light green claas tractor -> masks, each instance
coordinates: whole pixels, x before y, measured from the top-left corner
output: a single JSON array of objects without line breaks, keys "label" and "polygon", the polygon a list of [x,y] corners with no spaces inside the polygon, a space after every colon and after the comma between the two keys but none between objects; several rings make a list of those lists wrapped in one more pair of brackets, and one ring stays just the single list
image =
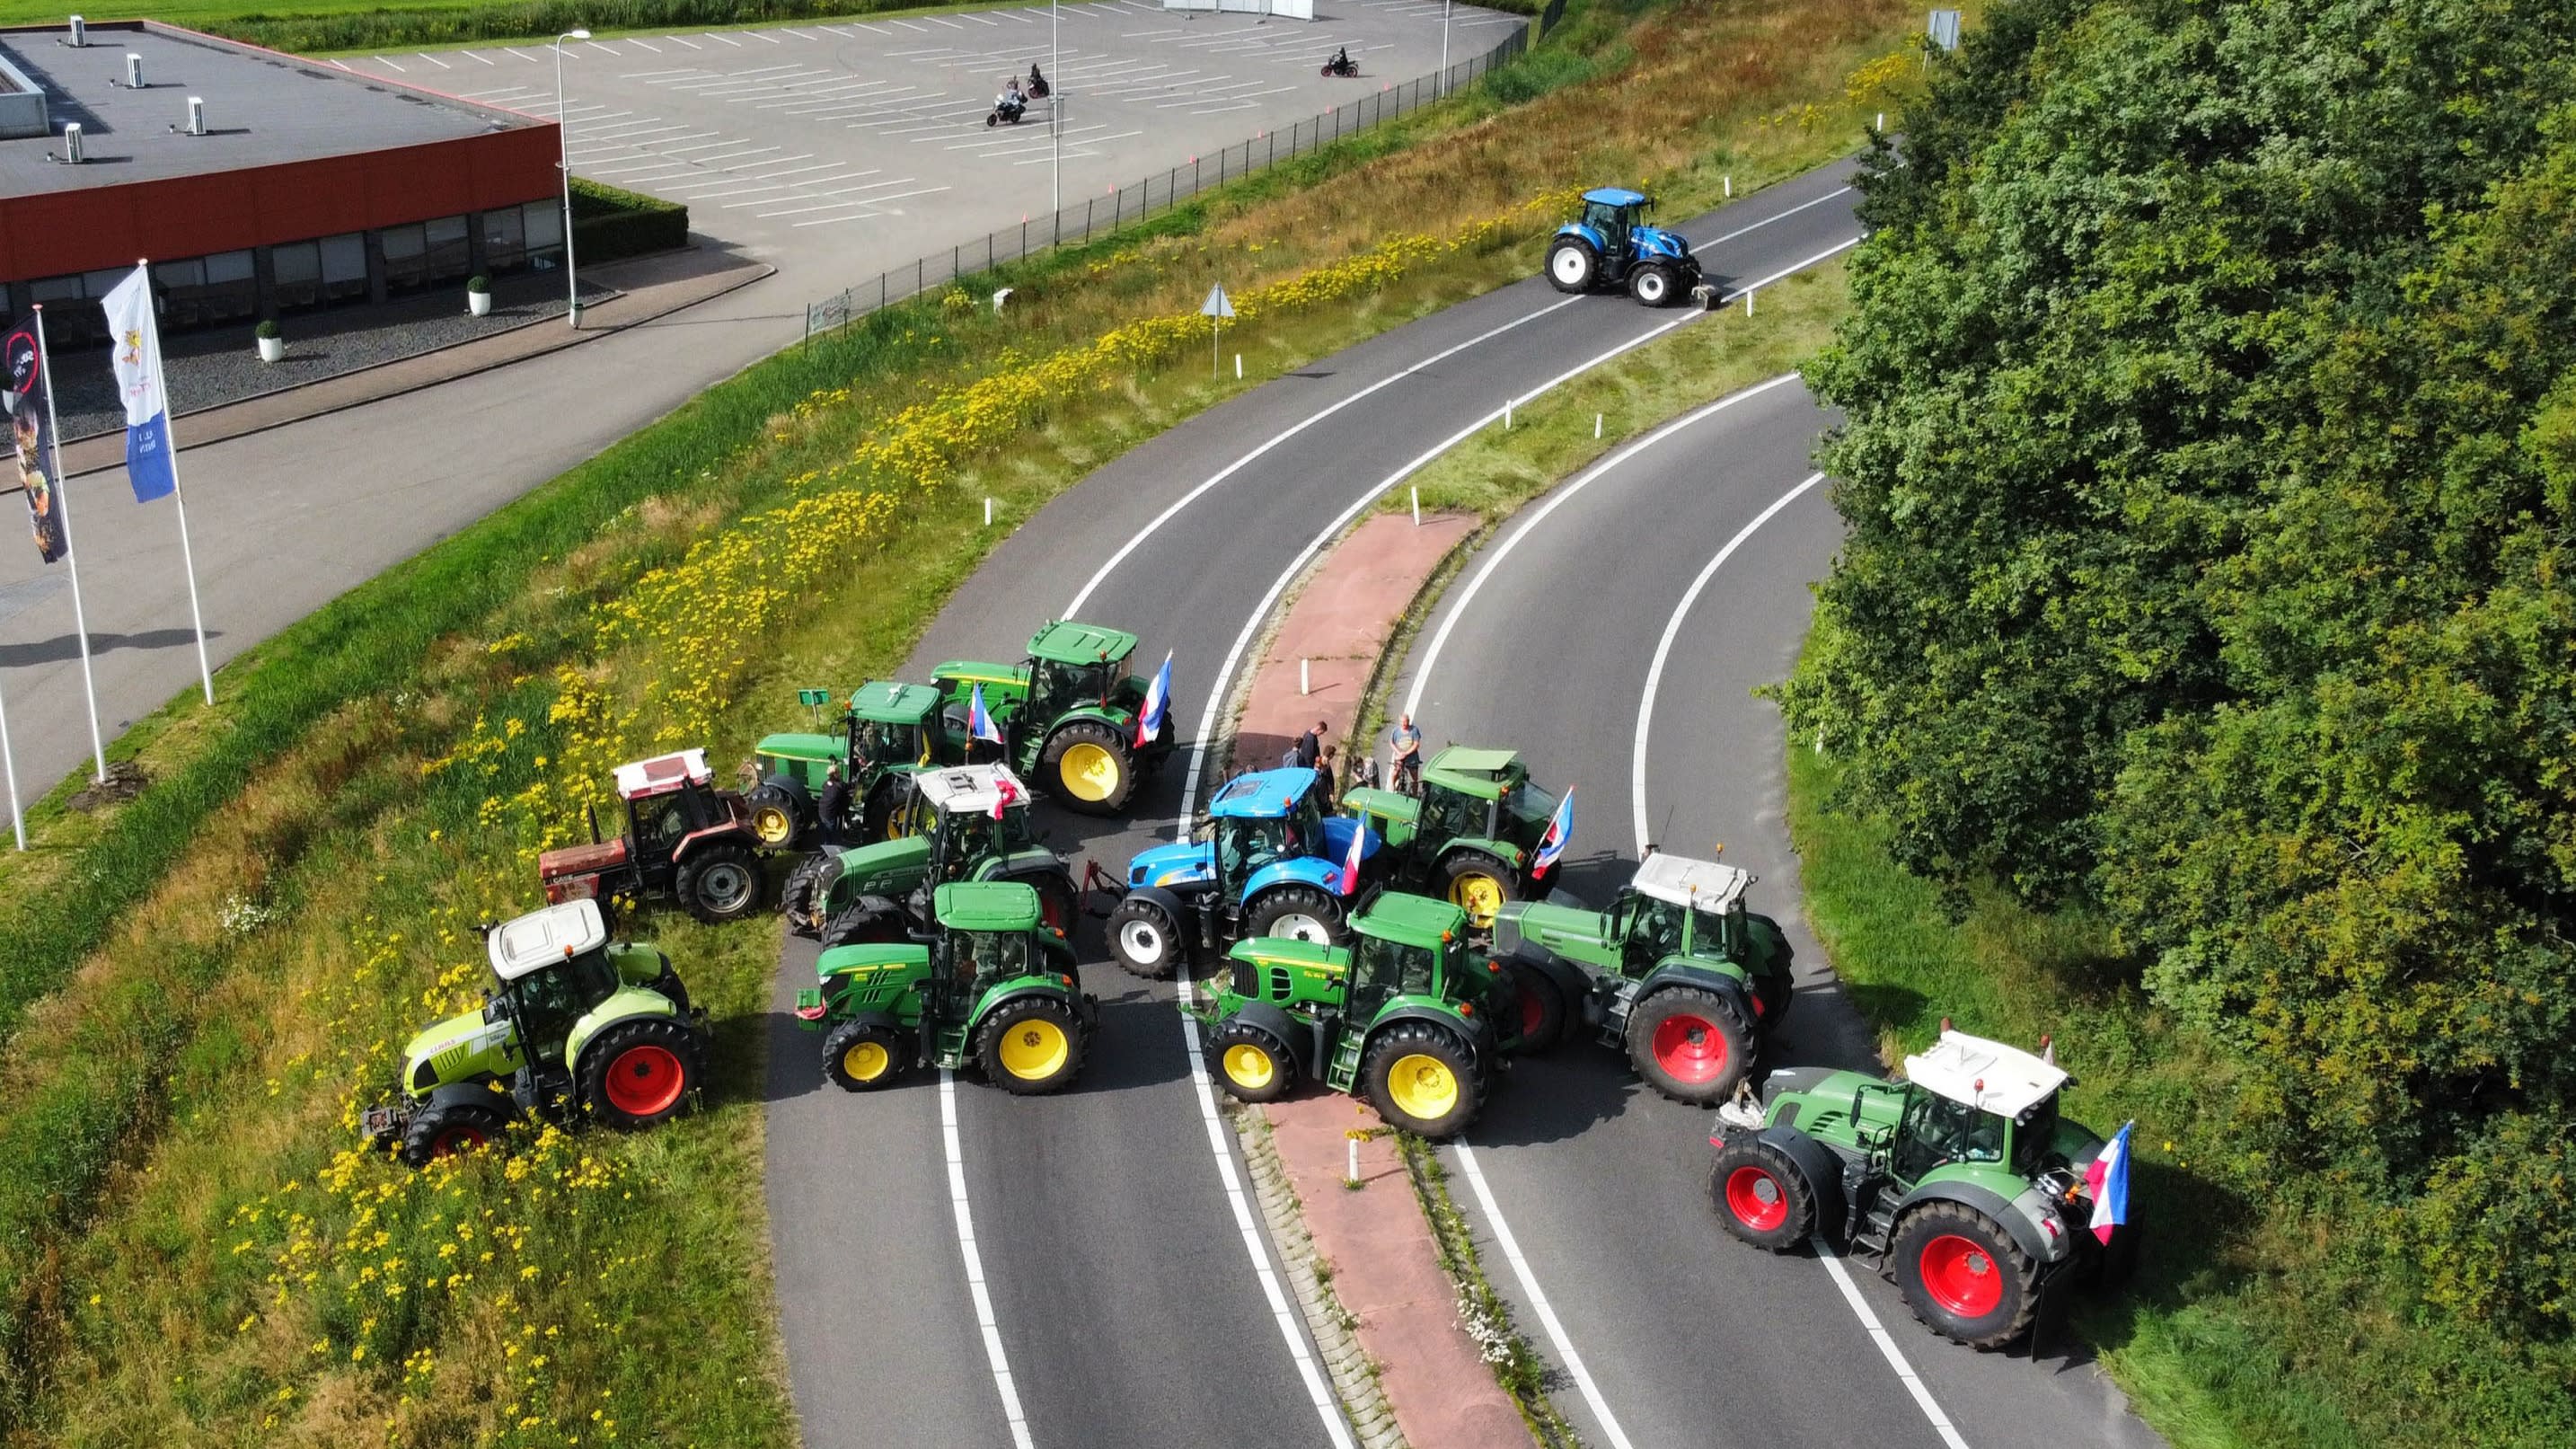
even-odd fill
[{"label": "light green claas tractor", "polygon": [[1065,862],[1036,839],[1026,790],[1007,766],[986,763],[920,771],[910,776],[904,814],[914,823],[895,839],[845,849],[827,848],[793,869],[783,890],[790,929],[819,938],[825,946],[904,939],[929,921],[932,888],[953,882],[1018,881],[1037,891],[1044,926],[1070,934],[1076,923],[1080,898]]},{"label": "light green claas tractor", "polygon": [[1733,1235],[1760,1248],[1789,1253],[1817,1236],[1878,1264],[1926,1325],[1963,1345],[1998,1348],[2029,1332],[2050,1289],[2064,1281],[2117,1282],[2135,1259],[2138,1226],[2124,1222],[2104,1244],[2088,1227],[2093,1209],[2087,1171],[2106,1148],[2100,1136],[2059,1116],[2059,1093],[2073,1081],[2050,1057],[1954,1031],[1946,1019],[1936,1045],[1906,1059],[1902,1081],[1816,1067],[1773,1070],[1754,1103],[1750,1089],[1721,1110],[1710,1190],[1719,1221]]},{"label": "light green claas tractor", "polygon": [[1154,736],[1137,746],[1138,715],[1147,698],[1147,685],[1124,668],[1138,641],[1134,635],[1098,626],[1059,620],[1042,627],[1031,639],[1027,660],[1017,665],[952,660],[936,667],[933,680],[941,695],[942,758],[989,758],[993,745],[971,742],[968,726],[972,694],[981,685],[986,707],[1004,736],[1003,759],[1069,809],[1092,815],[1115,815],[1125,807],[1141,769],[1156,768],[1173,750],[1169,710]]},{"label": "light green claas tractor", "polygon": [[1520,992],[1521,1031],[1531,1050],[1542,1049],[1576,1020],[1596,1030],[1603,1044],[1623,1050],[1638,1074],[1668,1098],[1709,1106],[1730,1097],[1755,1061],[1760,1042],[1783,1018],[1792,1000],[1791,949],[1775,921],[1747,910],[1743,896],[1756,877],[1730,865],[1658,853],[1647,856],[1607,911],[1593,911],[1547,901],[1506,903],[1495,918],[1491,950],[1510,967]]},{"label": "light green claas tractor", "polygon": [[615,1127],[636,1128],[660,1122],[684,1110],[703,1078],[708,1031],[665,955],[647,945],[610,942],[597,900],[581,899],[548,907],[486,931],[486,951],[497,985],[482,1008],[435,1024],[414,1037],[404,1049],[400,1094],[395,1102],[366,1109],[362,1128],[372,1143],[395,1149],[411,1165],[492,1142],[521,1114],[559,1122],[586,1116]]},{"label": "light green claas tractor", "polygon": [[1024,883],[941,884],[935,892],[932,927],[914,941],[843,946],[824,951],[817,963],[818,986],[799,992],[797,1015],[807,1028],[823,1030],[822,1061],[825,1078],[852,1092],[883,1087],[910,1065],[949,1069],[977,1065],[990,1081],[1019,1096],[1057,1091],[1077,1077],[1096,1018],[1095,1001],[1080,992],[1074,952],[1061,933],[1041,926],[1037,893]]},{"label": "light green claas tractor", "polygon": [[1465,913],[1447,903],[1416,896],[1382,892],[1349,920],[1354,942],[1347,948],[1273,936],[1239,942],[1229,953],[1231,975],[1200,1018],[1207,1028],[1205,1055],[1209,1071],[1230,1094],[1249,1103],[1276,1100],[1306,1076],[1334,1090],[1364,1096],[1389,1124],[1433,1139],[1453,1135],[1472,1123],[1513,1039],[1504,1034],[1512,1017],[1513,993],[1498,965],[1465,949]]},{"label": "light green claas tractor", "polygon": [[1501,906],[1529,894],[1537,847],[1556,811],[1558,799],[1531,783],[1516,751],[1449,746],[1432,757],[1421,773],[1421,797],[1375,788],[1352,789],[1342,796],[1343,812],[1360,819],[1386,841],[1377,875],[1395,888],[1442,896],[1466,912],[1475,931],[1487,930]]},{"label": "light green claas tractor", "polygon": [[[903,778],[920,769],[962,760],[962,755],[947,748],[937,718],[942,699],[936,688],[873,680],[852,691],[838,733],[781,733],[764,736],[754,748],[754,769],[758,782],[747,795],[753,831],[766,849],[805,850],[821,832],[820,804],[831,768],[838,766],[849,785],[855,820],[836,822],[845,838],[876,842],[906,833],[908,793]],[[828,700],[827,691],[803,690],[799,696],[811,705]]]}]

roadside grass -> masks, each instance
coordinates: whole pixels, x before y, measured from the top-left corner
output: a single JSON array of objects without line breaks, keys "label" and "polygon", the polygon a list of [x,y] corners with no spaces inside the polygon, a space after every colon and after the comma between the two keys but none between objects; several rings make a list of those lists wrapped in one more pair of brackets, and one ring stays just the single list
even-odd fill
[{"label": "roadside grass", "polygon": [[[1216,195],[1120,238],[1006,269],[1016,305],[998,321],[961,290],[914,303],[757,366],[467,532],[364,586],[227,668],[217,709],[175,705],[118,744],[154,781],[138,799],[92,816],[66,812],[58,790],[39,817],[47,850],[2,868],[12,1034],[0,1076],[0,1404],[13,1443],[558,1443],[779,1444],[793,1439],[774,1337],[760,1181],[762,1048],[774,922],[705,930],[662,910],[642,921],[719,1020],[708,1113],[640,1137],[533,1138],[512,1156],[414,1176],[350,1150],[351,1127],[410,1029],[471,1002],[482,972],[470,925],[526,908],[532,852],[601,795],[605,763],[685,741],[732,760],[800,684],[885,672],[1000,531],[980,527],[981,496],[1015,520],[1131,444],[1238,389],[1531,269],[1552,213],[1519,202],[1566,186],[1613,137],[1635,136],[1631,178],[1691,159],[1668,102],[1606,81],[1552,92],[1513,118],[1582,146],[1496,145],[1490,120],[1423,141],[1447,158],[1349,156],[1322,193]],[[1857,4],[1651,13],[1636,34],[1639,56],[1779,52],[1760,87],[1711,93],[1716,114],[1748,119],[1833,88],[1869,49],[1901,43],[1911,12]],[[1251,299],[1243,385],[1197,372],[1195,301],[1214,274]],[[1781,167],[1848,142],[1818,126],[1775,149]],[[1453,179],[1480,164],[1511,173],[1486,188]]]}]

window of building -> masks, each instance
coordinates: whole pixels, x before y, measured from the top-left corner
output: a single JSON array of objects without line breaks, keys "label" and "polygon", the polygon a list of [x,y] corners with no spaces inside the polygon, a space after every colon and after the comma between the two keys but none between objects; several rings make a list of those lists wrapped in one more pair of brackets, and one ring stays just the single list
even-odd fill
[{"label": "window of building", "polygon": [[454,216],[428,221],[423,227],[425,242],[425,278],[430,283],[463,278],[471,273],[471,257],[466,216]]},{"label": "window of building", "polygon": [[426,228],[418,224],[384,228],[378,233],[383,253],[387,291],[397,293],[420,290],[430,282]]},{"label": "window of building", "polygon": [[251,253],[246,250],[154,265],[153,272],[155,288],[160,300],[160,319],[166,328],[176,329],[212,325],[254,316],[258,304]]},{"label": "window of building", "polygon": [[526,260],[526,237],[522,208],[512,208],[482,213],[486,270],[496,273],[516,269],[524,265]]},{"label": "window of building", "polygon": [[551,200],[528,203],[521,207],[527,254],[532,266],[545,270],[561,264],[564,236],[561,202]]},{"label": "window of building", "polygon": [[363,233],[352,233],[323,238],[319,243],[323,299],[327,302],[364,299],[368,292],[368,263]]},{"label": "window of building", "polygon": [[271,250],[274,303],[281,309],[295,309],[318,305],[322,301],[321,254],[319,243],[307,241],[274,246]]}]

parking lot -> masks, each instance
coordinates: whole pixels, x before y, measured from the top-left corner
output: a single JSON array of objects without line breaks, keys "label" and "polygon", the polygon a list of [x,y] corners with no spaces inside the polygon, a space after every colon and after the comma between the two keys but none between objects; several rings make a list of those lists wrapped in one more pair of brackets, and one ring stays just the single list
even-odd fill
[{"label": "parking lot", "polygon": [[[985,124],[1003,80],[1049,58],[1050,11],[1042,6],[870,21],[855,20],[572,42],[563,51],[565,114],[575,174],[689,204],[693,229],[776,264],[807,291],[822,292],[1052,209],[1056,158],[1050,125],[1061,128],[1062,195],[1070,204],[1440,68],[1443,33],[1439,0],[1330,0],[1315,22],[1168,11],[1146,0],[1061,6],[1053,97],[1031,105],[1021,125]],[[538,115],[554,114],[556,57],[552,47],[523,45],[343,59],[346,67]],[[1460,6],[1450,16],[1452,62],[1488,51],[1527,18]],[[1344,45],[1361,69],[1356,80],[1321,77],[1322,61]]]}]

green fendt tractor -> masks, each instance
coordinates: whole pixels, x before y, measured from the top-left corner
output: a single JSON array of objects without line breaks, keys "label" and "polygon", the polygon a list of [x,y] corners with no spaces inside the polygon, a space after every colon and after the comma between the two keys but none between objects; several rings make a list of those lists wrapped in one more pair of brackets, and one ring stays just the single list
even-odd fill
[{"label": "green fendt tractor", "polygon": [[1730,1097],[1754,1062],[1761,1039],[1780,1022],[1792,1001],[1791,949],[1774,920],[1747,910],[1743,895],[1756,877],[1733,866],[1660,853],[1648,855],[1606,912],[1546,902],[1514,902],[1501,907],[1493,926],[1492,951],[1510,967],[1520,992],[1521,1032],[1531,1051],[1553,1043],[1572,1019],[1595,1028],[1603,1044],[1623,1050],[1639,1075],[1667,1097],[1705,1106]]},{"label": "green fendt tractor", "polygon": [[585,1115],[621,1129],[663,1122],[683,1109],[702,1079],[709,1032],[665,955],[648,945],[610,942],[597,900],[580,898],[523,916],[485,932],[487,956],[498,986],[482,1008],[435,1024],[414,1037],[405,1048],[399,1099],[366,1110],[362,1128],[373,1143],[393,1148],[411,1165],[493,1141],[522,1113],[558,1122]]},{"label": "green fendt tractor", "polygon": [[1018,881],[1036,890],[1045,927],[1070,934],[1076,923],[1080,899],[1066,862],[1040,843],[1034,830],[1026,790],[1008,766],[984,763],[921,771],[908,777],[909,799],[901,808],[915,823],[910,832],[887,841],[843,849],[829,848],[798,863],[783,891],[791,930],[819,937],[827,947],[870,941],[900,941],[926,926],[931,910],[930,890],[953,882]]},{"label": "green fendt tractor", "polygon": [[[962,761],[962,755],[948,748],[936,718],[942,699],[933,687],[872,680],[851,693],[839,733],[780,733],[763,737],[755,747],[754,770],[759,782],[747,795],[753,831],[767,849],[805,850],[821,833],[820,805],[832,766],[838,766],[849,785],[854,819],[836,822],[844,839],[879,841],[907,833],[905,776],[922,768]],[[816,704],[829,697],[825,691],[805,690],[800,696]]]},{"label": "green fendt tractor", "polygon": [[1473,929],[1485,931],[1503,904],[1524,897],[1534,882],[1530,872],[1538,845],[1557,809],[1558,799],[1532,784],[1516,751],[1449,746],[1433,756],[1421,773],[1421,797],[1375,788],[1352,789],[1343,796],[1344,813],[1361,819],[1386,840],[1378,876],[1395,888],[1439,895],[1466,911]]},{"label": "green fendt tractor", "polygon": [[1080,1071],[1096,1017],[1096,1002],[1080,992],[1074,952],[1061,932],[1040,925],[1038,894],[1024,883],[941,884],[935,891],[932,928],[913,941],[842,946],[824,951],[817,964],[818,986],[800,992],[796,1014],[807,1028],[823,1030],[822,1061],[825,1078],[852,1092],[885,1086],[908,1065],[954,1069],[973,1063],[994,1083],[1017,1096],[1052,1092],[1070,1084]]},{"label": "green fendt tractor", "polygon": [[1470,958],[1465,946],[1465,914],[1453,905],[1417,896],[1382,892],[1349,919],[1354,938],[1348,949],[1278,937],[1254,938],[1231,948],[1231,977],[1201,1018],[1208,1028],[1205,1053],[1209,1070],[1231,1095],[1251,1103],[1275,1100],[1308,1075],[1334,1090],[1363,1095],[1389,1124],[1431,1138],[1462,1132],[1475,1118],[1504,1053],[1516,1043],[1507,1034],[1514,994],[1495,963]]},{"label": "green fendt tractor", "polygon": [[1749,1091],[1722,1109],[1710,1190],[1720,1222],[1734,1237],[1773,1251],[1793,1251],[1815,1235],[1877,1262],[1926,1325],[1964,1345],[2002,1347],[2031,1329],[2045,1293],[2065,1275],[2117,1281],[2135,1258],[2137,1224],[2116,1227],[2106,1247],[2087,1226],[2093,1211],[2087,1170],[2106,1147],[2095,1133],[2059,1117],[2059,1094],[2072,1079],[2048,1057],[1956,1032],[1945,1019],[1935,1046],[1907,1059],[1900,1082],[1815,1067],[1772,1071],[1755,1106]]},{"label": "green fendt tractor", "polygon": [[941,720],[948,757],[968,758],[971,696],[980,683],[987,709],[1004,736],[1004,759],[1067,807],[1085,814],[1114,815],[1124,808],[1141,769],[1157,767],[1173,750],[1169,710],[1154,736],[1140,750],[1135,744],[1139,717],[1149,686],[1126,672],[1125,664],[1137,645],[1136,635],[1062,620],[1045,625],[1031,639],[1027,659],[1018,666],[955,660],[937,666],[933,679],[942,696]]}]

